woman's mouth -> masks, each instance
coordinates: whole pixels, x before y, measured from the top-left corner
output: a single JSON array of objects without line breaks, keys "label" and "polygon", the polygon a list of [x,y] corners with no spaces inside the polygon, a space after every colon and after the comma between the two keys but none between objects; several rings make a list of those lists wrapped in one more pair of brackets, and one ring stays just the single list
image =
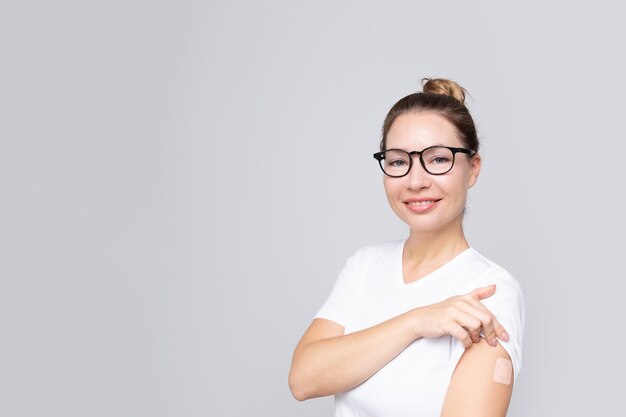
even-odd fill
[{"label": "woman's mouth", "polygon": [[431,204],[435,202],[435,200],[425,200],[423,201],[415,201],[407,202],[407,204],[417,206],[422,206]]},{"label": "woman's mouth", "polygon": [[413,200],[408,200],[403,203],[412,211],[418,213],[423,213],[428,211],[435,207],[440,200],[441,199],[417,199]]}]

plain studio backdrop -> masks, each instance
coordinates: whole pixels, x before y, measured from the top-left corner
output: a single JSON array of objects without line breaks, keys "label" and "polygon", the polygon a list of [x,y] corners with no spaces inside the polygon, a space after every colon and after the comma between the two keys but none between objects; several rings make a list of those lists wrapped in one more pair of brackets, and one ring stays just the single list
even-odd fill
[{"label": "plain studio backdrop", "polygon": [[625,97],[622,9],[612,2],[385,1],[122,1],[1,2],[0,11],[0,416],[332,416],[333,398],[296,402],[288,391],[287,376],[294,346],[328,294],[347,257],[364,245],[405,237],[408,231],[387,206],[380,170],[371,154],[377,150],[383,118],[394,101],[419,89],[421,77],[448,77],[465,86],[481,138],[484,169],[468,200],[465,228],[471,245],[512,272],[521,283],[526,298],[526,327],[523,364],[509,410],[509,417],[615,415],[622,406],[624,288],[623,255],[624,219]]}]

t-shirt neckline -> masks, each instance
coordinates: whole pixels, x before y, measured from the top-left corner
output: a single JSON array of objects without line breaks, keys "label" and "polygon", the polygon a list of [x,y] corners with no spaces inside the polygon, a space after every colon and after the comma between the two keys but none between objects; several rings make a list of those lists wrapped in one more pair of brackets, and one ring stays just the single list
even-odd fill
[{"label": "t-shirt neckline", "polygon": [[401,240],[398,249],[397,249],[395,262],[396,266],[396,281],[399,287],[405,290],[421,287],[428,284],[439,276],[447,271],[467,255],[475,250],[471,246],[461,252],[440,267],[419,279],[405,284],[403,270],[403,258],[404,246],[408,239]]}]

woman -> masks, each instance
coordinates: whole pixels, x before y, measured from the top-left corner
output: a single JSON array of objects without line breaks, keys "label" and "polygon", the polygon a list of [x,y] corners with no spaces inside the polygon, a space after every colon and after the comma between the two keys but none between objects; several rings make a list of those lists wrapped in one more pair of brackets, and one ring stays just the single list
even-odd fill
[{"label": "woman", "polygon": [[374,154],[384,173],[384,186],[391,209],[410,227],[408,239],[362,248],[348,260],[331,293],[295,349],[289,380],[293,396],[299,400],[328,395],[336,395],[336,416],[376,416],[380,417],[413,416],[506,416],[515,378],[520,371],[524,316],[523,295],[518,282],[501,267],[480,255],[465,239],[462,222],[468,189],[476,183],[481,167],[479,145],[473,120],[464,104],[465,90],[453,81],[433,78],[424,84],[422,93],[412,94],[398,101],[389,112],[384,122],[379,153]]}]

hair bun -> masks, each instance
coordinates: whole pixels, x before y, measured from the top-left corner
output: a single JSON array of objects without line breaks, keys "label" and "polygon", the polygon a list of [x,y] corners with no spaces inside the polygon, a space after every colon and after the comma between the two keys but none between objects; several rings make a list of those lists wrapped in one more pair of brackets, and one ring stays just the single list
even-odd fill
[{"label": "hair bun", "polygon": [[450,96],[458,100],[462,104],[464,105],[465,95],[467,91],[457,83],[453,81],[445,79],[438,79],[422,78],[423,86],[423,92],[426,93],[441,94]]}]

